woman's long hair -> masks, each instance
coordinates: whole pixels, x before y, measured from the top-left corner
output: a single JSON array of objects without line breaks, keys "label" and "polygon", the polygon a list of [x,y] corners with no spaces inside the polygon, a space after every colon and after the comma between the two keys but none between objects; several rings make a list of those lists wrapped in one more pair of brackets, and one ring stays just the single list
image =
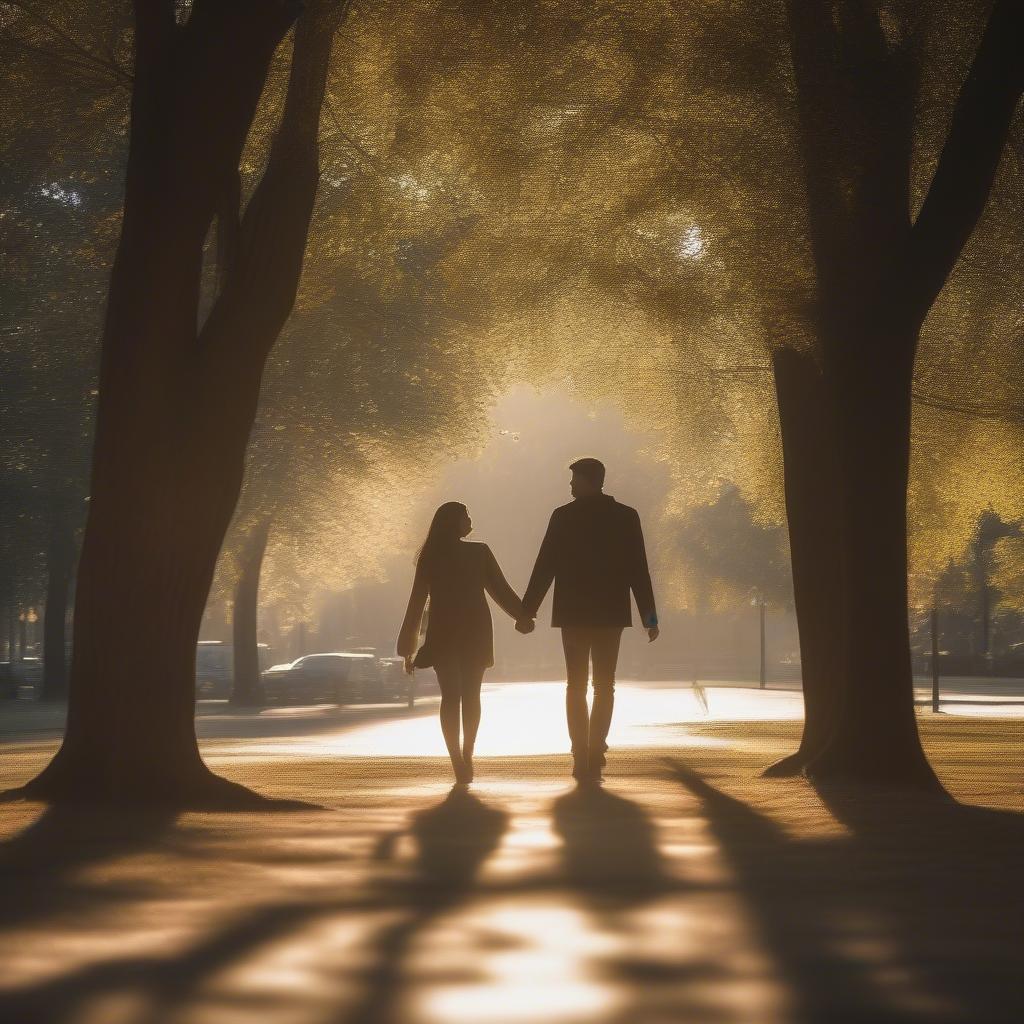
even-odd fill
[{"label": "woman's long hair", "polygon": [[460,529],[462,518],[467,512],[465,504],[452,501],[439,506],[433,517],[425,540],[416,557],[416,564],[431,565],[451,551],[461,538]]}]

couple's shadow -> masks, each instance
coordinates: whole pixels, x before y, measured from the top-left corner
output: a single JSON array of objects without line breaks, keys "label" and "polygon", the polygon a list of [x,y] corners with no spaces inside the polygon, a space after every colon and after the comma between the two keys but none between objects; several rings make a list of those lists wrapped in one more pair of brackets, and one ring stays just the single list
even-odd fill
[{"label": "couple's shadow", "polygon": [[649,898],[669,887],[652,822],[642,808],[635,802],[596,786],[582,786],[555,800],[553,815],[555,830],[562,842],[562,868],[567,885],[593,902],[608,906],[628,904]]},{"label": "couple's shadow", "polygon": [[[666,878],[652,822],[637,803],[599,787],[579,787],[558,798],[551,809],[554,829],[561,841],[561,876],[568,887],[602,903],[628,902],[653,895],[666,887]],[[415,847],[413,873],[409,882],[417,903],[426,904],[451,901],[471,889],[484,863],[497,849],[510,821],[507,813],[489,805],[465,789],[455,788],[437,805],[415,814],[407,831]],[[389,859],[395,836],[390,836],[377,849],[377,859]]]},{"label": "couple's shadow", "polygon": [[[509,824],[509,815],[464,789],[455,788],[438,804],[415,814],[406,829],[382,837],[373,853],[377,861],[392,861],[398,841],[406,836],[415,848],[411,872],[382,878],[378,894],[384,905],[408,910],[401,918],[379,932],[371,946],[361,999],[344,1019],[363,1024],[393,1024],[406,1018],[404,985],[406,965],[419,938],[434,921],[474,899],[479,872],[499,846]],[[580,788],[555,800],[552,813],[555,830],[562,840],[561,882],[603,909],[613,910],[645,900],[666,886],[651,822],[636,803],[600,789]],[[495,884],[496,894],[547,888],[549,881],[534,876]],[[467,963],[448,980],[452,984],[483,983],[483,964]]]}]

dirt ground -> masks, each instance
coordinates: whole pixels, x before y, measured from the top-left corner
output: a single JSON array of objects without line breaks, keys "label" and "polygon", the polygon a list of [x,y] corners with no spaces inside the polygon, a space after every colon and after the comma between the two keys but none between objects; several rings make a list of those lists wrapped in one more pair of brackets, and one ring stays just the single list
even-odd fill
[{"label": "dirt ground", "polygon": [[[814,789],[806,780],[764,780],[758,769],[795,746],[797,721],[708,722],[653,730],[649,746],[613,752],[603,790],[574,790],[564,755],[482,757],[471,792],[451,792],[447,767],[440,757],[323,757],[270,747],[251,737],[204,740],[204,753],[218,771],[265,793],[314,801],[323,811],[166,815],[57,810],[21,803],[0,804],[0,1022],[15,1024],[296,1024],[368,1022],[393,1024],[755,1022],[1024,1021],[1022,972],[1024,829],[1021,741],[1024,723],[1016,718],[971,719],[921,715],[927,752],[956,801]],[[54,740],[30,738],[0,746],[0,788],[22,783],[51,756]]]}]

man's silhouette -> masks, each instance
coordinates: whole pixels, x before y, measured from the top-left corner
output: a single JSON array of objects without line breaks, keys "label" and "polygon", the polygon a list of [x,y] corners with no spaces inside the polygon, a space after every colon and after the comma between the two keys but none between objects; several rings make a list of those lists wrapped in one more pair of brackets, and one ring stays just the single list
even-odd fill
[{"label": "man's silhouette", "polygon": [[[567,673],[566,713],[574,763],[573,776],[580,782],[600,782],[607,748],[606,739],[613,709],[615,674],[622,628],[632,625],[630,590],[633,594],[651,642],[658,637],[657,615],[638,511],[603,493],[605,466],[594,458],[585,458],[572,463],[570,488],[574,501],[553,511],[523,602],[524,616],[515,626],[523,634],[532,631],[538,607],[554,581],[552,627],[561,628]],[[593,664],[593,712],[588,714],[587,687],[591,660]]]}]

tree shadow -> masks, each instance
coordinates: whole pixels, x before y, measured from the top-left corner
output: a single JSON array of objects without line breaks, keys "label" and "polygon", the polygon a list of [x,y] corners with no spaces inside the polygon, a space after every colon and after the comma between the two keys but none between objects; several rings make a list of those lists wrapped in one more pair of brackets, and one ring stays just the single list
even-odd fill
[{"label": "tree shadow", "polygon": [[[584,901],[595,926],[612,938],[614,952],[597,958],[587,967],[592,977],[599,978],[617,995],[622,1009],[606,1019],[621,1024],[634,1024],[638,1021],[697,1020],[710,1024],[724,1018],[720,1009],[704,996],[710,985],[730,983],[726,970],[709,955],[695,954],[680,962],[678,957],[665,957],[634,943],[638,925],[633,912],[662,897],[683,894],[694,895],[707,886],[669,875],[658,847],[655,825],[640,804],[602,788],[582,785],[556,799],[553,809],[554,828],[562,841],[562,881]],[[641,935],[651,926],[644,922]]]},{"label": "tree shadow", "polygon": [[857,789],[818,789],[827,806],[850,834],[814,839],[791,837],[774,821],[714,787],[685,765],[670,761],[675,777],[698,798],[763,939],[794,999],[793,1019],[802,1022],[1003,1022],[1023,1020],[1018,951],[1021,902],[1018,879],[1024,827],[1024,817],[912,794],[888,796]]},{"label": "tree shadow", "polygon": [[[369,967],[360,978],[365,993],[345,1020],[400,1021],[396,1009],[407,951],[421,929],[446,909],[458,903],[471,890],[480,867],[498,845],[508,817],[465,791],[454,790],[438,805],[415,815],[408,830],[417,851],[412,872],[350,899],[301,899],[263,905],[231,917],[179,954],[170,956],[142,953],[108,959],[8,990],[0,998],[0,1020],[54,1022],[75,1020],[85,1004],[96,997],[129,993],[143,1000],[154,1020],[182,1005],[205,979],[314,919],[333,914],[392,908],[402,914],[399,922],[380,933],[368,950]],[[13,926],[49,915],[83,915],[116,899],[143,899],[153,894],[149,883],[105,881],[96,887],[74,877],[79,868],[145,850],[162,839],[177,817],[171,812],[125,815],[103,808],[57,807],[46,810],[39,820],[0,849],[0,899],[4,900],[6,922]]]},{"label": "tree shadow", "polygon": [[814,787],[832,814],[851,831],[852,868],[860,872],[855,878],[866,885],[877,880],[879,870],[891,870],[894,884],[884,887],[874,905],[895,943],[941,1001],[957,1008],[956,1021],[1024,1021],[1024,987],[1021,983],[1021,930],[1024,923],[1024,898],[1019,881],[1024,854],[1024,813],[961,804],[950,797],[923,799],[900,792],[881,796],[856,787],[818,784]]},{"label": "tree shadow", "polygon": [[[50,1024],[81,1019],[82,1008],[97,997],[129,996],[140,999],[147,1019],[157,1020],[187,1001],[207,978],[314,919],[328,914],[367,910],[368,900],[360,896],[345,900],[296,899],[264,904],[230,916],[181,952],[169,954],[141,952],[105,959],[8,989],[0,995],[0,1020],[16,1022],[46,1021]],[[104,878],[100,883],[80,878],[80,869],[168,845],[177,813],[160,808],[149,811],[60,805],[48,808],[35,823],[0,848],[0,894],[5,928],[53,917],[79,919],[116,901],[144,901],[158,894],[154,882]]]},{"label": "tree shadow", "polygon": [[110,808],[56,805],[47,807],[35,822],[0,846],[0,904],[3,908],[3,928],[8,929],[52,915],[79,913],[117,898],[135,898],[145,894],[137,883],[122,881],[113,886],[109,882],[100,887],[90,885],[73,876],[79,869],[147,849],[156,843],[174,824],[178,814],[169,808],[135,809],[130,813]]},{"label": "tree shadow", "polygon": [[341,912],[348,908],[341,904],[324,907],[296,901],[262,906],[233,918],[179,955],[160,957],[153,955],[128,956],[92,963],[54,978],[23,986],[0,997],[0,1020],[16,1022],[45,1021],[49,1024],[81,1020],[81,1008],[97,996],[131,995],[144,998],[146,1016],[139,1019],[156,1021],[186,1001],[203,981],[249,954],[328,910]]},{"label": "tree shadow", "polygon": [[555,828],[562,841],[563,870],[568,884],[587,898],[589,902],[600,907],[613,908],[647,900],[670,887],[657,846],[653,825],[641,807],[634,802],[596,786],[581,786],[556,799],[553,810]]},{"label": "tree shadow", "polygon": [[[360,1024],[402,1024],[403,971],[411,947],[418,935],[443,913],[463,902],[471,892],[480,869],[497,847],[509,821],[506,813],[486,804],[470,792],[456,786],[439,805],[415,814],[408,830],[416,849],[412,875],[388,881],[380,895],[382,903],[401,903],[410,909],[397,923],[380,931],[369,950],[369,965],[361,980],[365,994],[343,1019]],[[378,843],[377,860],[389,859],[402,833],[390,834]],[[453,980],[466,981],[464,974]]]}]

